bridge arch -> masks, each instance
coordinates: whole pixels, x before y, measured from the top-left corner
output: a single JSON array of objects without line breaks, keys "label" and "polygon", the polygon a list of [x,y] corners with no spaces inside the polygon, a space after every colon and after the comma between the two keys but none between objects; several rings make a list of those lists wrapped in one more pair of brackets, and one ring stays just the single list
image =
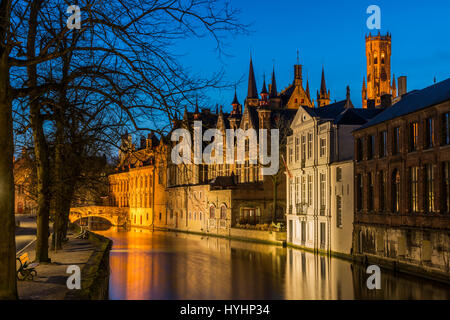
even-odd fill
[{"label": "bridge arch", "polygon": [[81,207],[71,208],[69,216],[69,219],[72,223],[83,218],[96,217],[104,219],[110,222],[114,226],[119,226],[123,225],[127,222],[128,214],[128,208],[110,207],[92,206],[87,207]]}]

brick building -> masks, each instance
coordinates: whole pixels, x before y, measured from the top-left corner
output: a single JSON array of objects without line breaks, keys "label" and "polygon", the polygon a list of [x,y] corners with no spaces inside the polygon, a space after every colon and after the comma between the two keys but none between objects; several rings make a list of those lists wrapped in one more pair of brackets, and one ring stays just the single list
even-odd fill
[{"label": "brick building", "polygon": [[355,150],[355,209],[353,246],[355,255],[388,263],[392,266],[405,270],[418,268],[449,278],[450,231],[450,118],[450,78],[424,89],[412,91],[402,96],[400,100],[354,132]]}]

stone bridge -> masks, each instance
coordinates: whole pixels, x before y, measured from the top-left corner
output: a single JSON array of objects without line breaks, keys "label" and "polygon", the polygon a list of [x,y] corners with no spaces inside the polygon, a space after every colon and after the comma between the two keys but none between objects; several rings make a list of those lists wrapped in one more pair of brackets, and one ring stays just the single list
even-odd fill
[{"label": "stone bridge", "polygon": [[128,217],[129,208],[125,207],[99,206],[87,206],[85,207],[74,207],[70,209],[69,219],[72,223],[82,218],[97,217],[102,218],[107,220],[114,226],[120,226],[124,225],[127,221]]}]

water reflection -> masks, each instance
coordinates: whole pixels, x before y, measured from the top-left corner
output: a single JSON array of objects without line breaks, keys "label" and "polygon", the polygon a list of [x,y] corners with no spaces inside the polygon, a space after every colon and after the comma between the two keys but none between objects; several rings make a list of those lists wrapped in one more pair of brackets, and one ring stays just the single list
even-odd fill
[{"label": "water reflection", "polygon": [[368,290],[365,285],[367,277],[364,269],[347,261],[316,255],[299,250],[266,245],[179,233],[133,229],[127,232],[116,228],[98,232],[110,238],[114,241],[110,262],[111,268],[110,299],[450,299],[450,287],[423,279],[392,274],[382,270],[382,290]]}]

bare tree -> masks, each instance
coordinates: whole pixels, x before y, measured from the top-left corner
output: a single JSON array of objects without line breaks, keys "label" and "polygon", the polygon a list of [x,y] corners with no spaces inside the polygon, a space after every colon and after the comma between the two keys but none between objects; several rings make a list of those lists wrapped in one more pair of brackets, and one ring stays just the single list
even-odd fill
[{"label": "bare tree", "polygon": [[[14,186],[12,172],[13,142],[12,131],[12,108],[18,100],[29,115],[29,125],[33,138],[38,184],[38,239],[36,247],[36,260],[48,262],[48,223],[51,195],[50,188],[51,178],[49,138],[53,129],[64,123],[64,113],[58,112],[73,104],[75,92],[82,91],[89,92],[105,103],[105,110],[121,119],[125,117],[135,130],[159,128],[177,115],[177,110],[183,101],[192,101],[194,91],[221,86],[221,73],[215,74],[209,79],[192,78],[179,64],[177,56],[173,49],[178,40],[193,36],[210,36],[216,41],[218,53],[222,53],[224,36],[231,32],[243,32],[246,28],[237,21],[237,12],[226,2],[215,0],[173,0],[167,1],[145,0],[80,1],[79,5],[83,14],[81,30],[69,30],[66,25],[61,24],[66,10],[59,2],[36,0],[21,1],[1,0],[0,5],[0,126],[0,143],[3,153],[0,159],[0,178],[3,183],[0,204],[1,239],[0,254],[7,257],[7,263],[0,265],[0,297],[16,298],[14,231]],[[94,99],[85,105],[76,104],[81,112],[92,107]],[[56,145],[61,145],[63,135],[54,135]],[[55,148],[55,160],[62,154],[60,149]],[[157,126],[149,127],[143,123],[149,123]],[[63,63],[70,56],[69,63]]]}]

